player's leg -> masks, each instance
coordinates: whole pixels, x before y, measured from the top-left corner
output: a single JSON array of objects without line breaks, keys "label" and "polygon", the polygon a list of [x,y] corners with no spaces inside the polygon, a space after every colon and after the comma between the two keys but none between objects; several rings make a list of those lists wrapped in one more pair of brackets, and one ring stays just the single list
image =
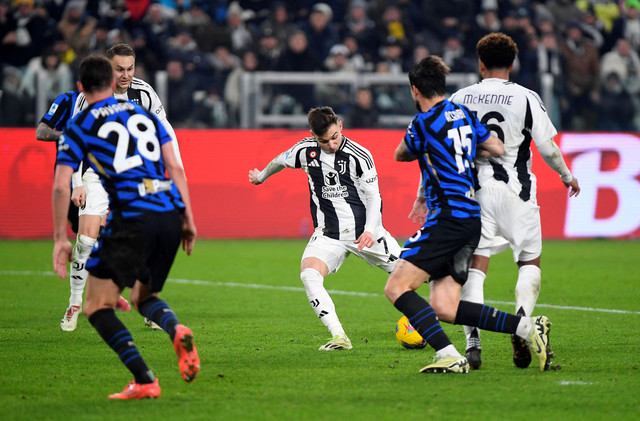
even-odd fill
[{"label": "player's leg", "polygon": [[114,310],[119,296],[121,292],[121,288],[109,279],[103,279],[90,275],[87,282],[86,298],[84,313],[92,325],[111,349],[118,354],[121,361],[134,376],[134,380],[120,393],[109,395],[110,399],[129,399],[154,398],[160,396],[160,389],[156,378],[146,364],[139,352],[128,329],[118,318]]},{"label": "player's leg", "polygon": [[164,212],[146,216],[143,222],[142,240],[146,265],[131,290],[130,297],[134,306],[142,316],[156,323],[168,334],[178,358],[179,368],[183,379],[188,382],[194,381],[200,369],[200,361],[192,330],[180,322],[175,312],[166,301],[158,297],[158,292],[162,290],[174,260],[180,244],[182,233],[182,221],[178,212]]},{"label": "player's leg", "polygon": [[429,274],[413,264],[403,259],[399,259],[385,286],[385,295],[394,305],[400,311],[408,318],[411,324],[436,352],[435,362],[419,370],[426,373],[437,372],[449,372],[464,373],[468,371],[468,363],[455,348],[442,328],[434,310],[426,300],[415,292],[418,288],[429,279]]},{"label": "player's leg", "polygon": [[342,242],[327,238],[320,234],[313,234],[302,256],[300,277],[306,292],[307,298],[315,314],[329,331],[331,336],[330,341],[319,348],[319,350],[327,351],[351,349],[352,345],[338,317],[334,303],[324,285],[324,279],[330,273],[335,273],[346,259],[347,252]]},{"label": "player's leg", "polygon": [[[518,276],[515,288],[515,313],[522,316],[532,316],[534,308],[538,298],[541,286],[540,256],[542,249],[541,227],[540,222],[539,208],[535,203],[518,201],[514,206],[512,213],[514,219],[510,227],[512,248],[514,249],[514,258],[518,266]],[[529,348],[521,338],[512,335],[511,341],[513,348],[513,361],[516,366],[522,368],[529,367],[531,360],[531,353]]]},{"label": "player's leg", "polygon": [[70,286],[71,292],[69,300],[69,305],[61,322],[61,329],[65,331],[72,331],[76,329],[78,316],[82,307],[84,289],[87,281],[88,273],[85,266],[96,240],[99,231],[101,216],[97,215],[89,215],[80,213],[78,220],[78,232],[75,245],[73,250],[71,267],[70,272]]},{"label": "player's leg", "polygon": [[[478,303],[484,303],[484,282],[489,264],[489,257],[475,254],[472,259],[472,263],[468,273],[467,280],[461,289],[460,300],[463,300]],[[481,357],[481,352],[480,331],[477,327],[464,325],[464,329],[466,340],[466,349],[465,353],[471,369],[480,369],[482,364]]]}]

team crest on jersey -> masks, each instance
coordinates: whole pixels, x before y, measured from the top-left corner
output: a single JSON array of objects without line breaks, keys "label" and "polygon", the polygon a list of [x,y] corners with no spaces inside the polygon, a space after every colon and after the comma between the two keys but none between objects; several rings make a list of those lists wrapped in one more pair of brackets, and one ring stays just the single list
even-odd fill
[{"label": "team crest on jersey", "polygon": [[310,150],[309,157],[313,159],[317,157],[317,152],[315,151],[311,151]]},{"label": "team crest on jersey", "polygon": [[338,171],[339,173],[344,175],[346,173],[347,169],[347,162],[344,160],[340,160],[336,162],[337,168],[338,166]]}]

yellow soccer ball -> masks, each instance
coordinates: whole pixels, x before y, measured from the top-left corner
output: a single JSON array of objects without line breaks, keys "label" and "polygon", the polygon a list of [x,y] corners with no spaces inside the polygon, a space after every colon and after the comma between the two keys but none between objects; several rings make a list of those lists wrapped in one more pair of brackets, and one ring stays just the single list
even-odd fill
[{"label": "yellow soccer ball", "polygon": [[421,349],[426,347],[427,343],[421,336],[413,327],[406,316],[402,316],[397,323],[395,329],[395,334],[397,339],[402,346],[409,349]]}]

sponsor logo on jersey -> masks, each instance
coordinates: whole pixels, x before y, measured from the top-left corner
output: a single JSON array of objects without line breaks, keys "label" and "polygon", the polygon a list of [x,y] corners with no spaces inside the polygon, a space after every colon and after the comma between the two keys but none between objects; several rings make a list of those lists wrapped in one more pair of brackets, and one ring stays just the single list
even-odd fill
[{"label": "sponsor logo on jersey", "polygon": [[53,103],[50,108],[47,114],[51,116],[54,115],[58,107],[58,105],[57,103]]},{"label": "sponsor logo on jersey", "polygon": [[331,172],[325,175],[325,184],[330,186],[337,185],[338,183],[337,179],[338,179],[337,173]]},{"label": "sponsor logo on jersey", "polygon": [[320,165],[317,160],[313,160],[309,162],[308,166],[311,167],[320,167]]}]

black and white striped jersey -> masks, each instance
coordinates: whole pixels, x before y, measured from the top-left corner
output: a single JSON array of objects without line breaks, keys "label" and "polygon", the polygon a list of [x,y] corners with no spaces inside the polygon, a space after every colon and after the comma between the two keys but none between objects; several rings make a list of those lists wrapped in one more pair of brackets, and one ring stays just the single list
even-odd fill
[{"label": "black and white striped jersey", "polygon": [[462,104],[477,114],[478,118],[498,137],[504,142],[504,155],[488,159],[477,156],[475,161],[478,173],[479,189],[490,177],[503,181],[524,201],[532,200],[536,204],[536,177],[531,171],[531,140],[535,142],[538,147],[552,139],[557,133],[538,94],[517,84],[499,78],[488,78],[458,91],[449,98],[451,102]]},{"label": "black and white striped jersey", "polygon": [[287,151],[279,155],[259,174],[258,179],[262,182],[271,175],[284,168],[299,168],[307,172],[310,194],[310,206],[314,227],[321,230],[325,236],[339,240],[355,240],[365,231],[371,232],[375,239],[383,233],[382,216],[382,201],[378,185],[378,176],[371,153],[364,147],[343,136],[343,141],[338,151],[334,154],[324,152],[313,137],[304,138]]}]

